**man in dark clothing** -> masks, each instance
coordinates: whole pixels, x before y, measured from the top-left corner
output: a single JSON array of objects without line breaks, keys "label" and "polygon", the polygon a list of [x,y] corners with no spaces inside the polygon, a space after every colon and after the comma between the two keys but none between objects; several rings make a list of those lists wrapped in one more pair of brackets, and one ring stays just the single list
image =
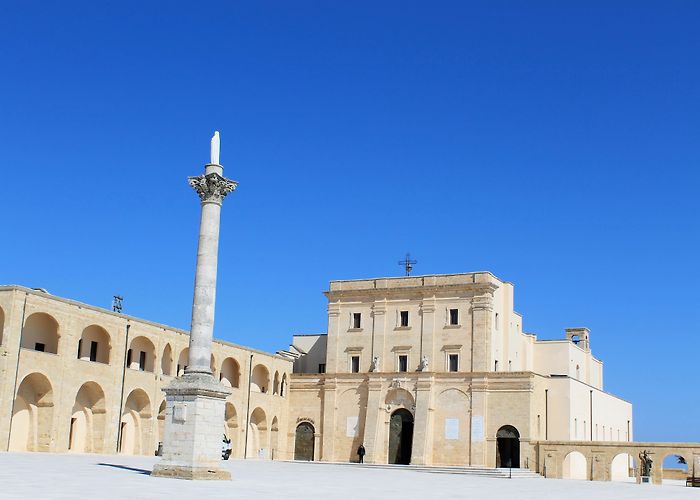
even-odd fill
[{"label": "man in dark clothing", "polygon": [[366,453],[365,447],[362,443],[358,448],[357,453],[359,458],[359,462],[357,463],[364,463],[364,456]]}]

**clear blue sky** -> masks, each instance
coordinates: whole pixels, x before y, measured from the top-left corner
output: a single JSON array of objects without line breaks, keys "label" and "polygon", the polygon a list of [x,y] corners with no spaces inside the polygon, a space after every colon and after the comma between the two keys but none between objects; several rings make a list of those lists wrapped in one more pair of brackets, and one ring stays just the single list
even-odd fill
[{"label": "clear blue sky", "polygon": [[2,222],[0,282],[46,288],[54,294],[109,308],[113,293],[124,294],[126,313],[183,328],[189,328],[199,204],[185,177],[201,173],[213,129],[222,133],[222,164],[240,187],[223,205],[216,337],[267,350],[285,348],[294,332],[325,332],[327,281],[401,274],[397,261],[409,250],[418,260],[417,274],[487,270],[516,284],[516,309],[524,315],[524,329],[545,338],[560,338],[566,326],[589,326],[594,353],[605,361],[605,388],[635,403],[637,439],[700,441],[700,406],[696,401],[700,328],[698,320],[700,144],[700,3],[696,2],[206,2],[24,2],[0,3],[0,146]]}]

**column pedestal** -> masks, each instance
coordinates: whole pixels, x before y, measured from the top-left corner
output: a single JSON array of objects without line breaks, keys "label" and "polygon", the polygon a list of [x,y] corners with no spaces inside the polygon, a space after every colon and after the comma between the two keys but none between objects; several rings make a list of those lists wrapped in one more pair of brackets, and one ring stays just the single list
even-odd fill
[{"label": "column pedestal", "polygon": [[175,379],[163,389],[166,394],[165,429],[163,454],[162,459],[153,469],[151,476],[195,480],[231,480],[230,471],[221,468],[221,458],[225,401],[231,390],[218,382],[210,374],[192,373]]}]

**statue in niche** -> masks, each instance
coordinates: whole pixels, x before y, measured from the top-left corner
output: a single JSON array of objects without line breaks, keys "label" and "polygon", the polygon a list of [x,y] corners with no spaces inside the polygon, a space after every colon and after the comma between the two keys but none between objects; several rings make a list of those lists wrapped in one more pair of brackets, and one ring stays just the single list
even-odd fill
[{"label": "statue in niche", "polygon": [[379,371],[380,360],[380,356],[374,356],[369,369],[370,372],[374,372]]}]

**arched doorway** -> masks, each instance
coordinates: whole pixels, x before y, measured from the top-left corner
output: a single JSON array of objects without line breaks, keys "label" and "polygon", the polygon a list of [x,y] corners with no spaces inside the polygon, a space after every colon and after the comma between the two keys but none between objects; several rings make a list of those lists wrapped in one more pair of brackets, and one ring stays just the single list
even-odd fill
[{"label": "arched doorway", "polygon": [[411,459],[413,432],[414,421],[413,416],[407,409],[398,409],[391,415],[389,429],[389,464],[410,464]]},{"label": "arched doorway", "polygon": [[519,439],[519,431],[514,427],[509,425],[505,425],[498,430],[496,438],[496,463],[497,467],[510,468],[520,468]]},{"label": "arched doorway", "polygon": [[136,455],[140,454],[147,455],[151,454],[153,450],[150,450],[150,438],[151,434],[150,429],[152,415],[150,401],[145,391],[141,389],[134,389],[129,395],[126,401],[120,424],[120,452],[129,455]]},{"label": "arched doorway", "polygon": [[16,396],[11,424],[11,429],[9,451],[50,451],[51,447],[53,427],[53,393],[51,384],[44,374],[32,373],[23,379],[19,386]]},{"label": "arched doorway", "polygon": [[103,453],[106,424],[106,410],[104,393],[100,385],[95,382],[87,382],[81,386],[76,395],[70,422],[69,443],[69,451],[83,453]]},{"label": "arched doorway", "polygon": [[314,461],[314,438],[315,430],[312,424],[308,422],[302,422],[296,427],[295,440],[294,460],[307,461]]}]

